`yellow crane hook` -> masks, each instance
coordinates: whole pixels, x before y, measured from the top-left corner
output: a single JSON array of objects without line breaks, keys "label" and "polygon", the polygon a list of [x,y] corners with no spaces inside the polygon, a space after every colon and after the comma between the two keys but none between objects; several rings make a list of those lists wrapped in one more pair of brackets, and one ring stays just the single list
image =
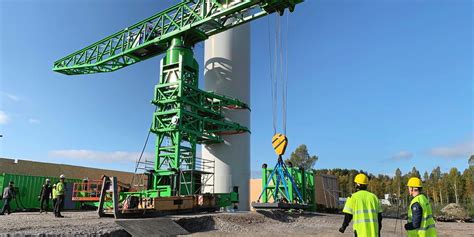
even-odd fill
[{"label": "yellow crane hook", "polygon": [[278,133],[274,135],[272,139],[272,145],[277,155],[281,156],[282,155],[285,153],[288,142],[288,140],[286,136],[282,134]]}]

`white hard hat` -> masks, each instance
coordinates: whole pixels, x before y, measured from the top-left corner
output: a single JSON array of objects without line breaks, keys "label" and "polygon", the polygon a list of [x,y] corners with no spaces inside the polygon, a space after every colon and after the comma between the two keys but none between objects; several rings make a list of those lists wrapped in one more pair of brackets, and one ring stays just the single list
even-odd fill
[{"label": "white hard hat", "polygon": [[60,179],[64,179],[66,177],[64,176],[66,175],[62,174],[60,175]]},{"label": "white hard hat", "polygon": [[46,183],[50,183],[50,179],[46,179],[46,181],[45,179]]}]

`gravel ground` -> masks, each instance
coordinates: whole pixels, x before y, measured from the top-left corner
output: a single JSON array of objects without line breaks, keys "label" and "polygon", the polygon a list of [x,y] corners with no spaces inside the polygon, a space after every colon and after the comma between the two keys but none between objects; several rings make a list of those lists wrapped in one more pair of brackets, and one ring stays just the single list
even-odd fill
[{"label": "gravel ground", "polygon": [[[222,213],[169,216],[195,236],[261,236],[265,235],[280,236],[345,236],[351,236],[352,226],[348,227],[345,234],[338,233],[338,229],[342,222],[343,216],[330,214],[286,214],[279,212],[265,212],[261,213],[249,212],[241,212],[237,213]],[[68,236],[127,236],[128,234],[115,223],[113,218],[98,218],[96,212],[64,212],[65,219],[54,218],[52,213],[45,214],[33,213],[14,213],[8,216],[0,216],[0,236],[29,235]],[[437,222],[439,236],[454,236],[458,237],[469,236],[474,236],[474,223],[455,223]],[[384,219],[382,236],[397,237],[406,235],[401,229],[400,221],[393,219]]]},{"label": "gravel ground", "polygon": [[[266,235],[277,236],[323,236],[332,237],[353,236],[352,231],[352,226],[349,226],[344,234],[339,233],[338,230],[342,223],[343,219],[342,215],[316,213],[312,214],[292,214],[286,215],[279,212],[271,212],[257,213],[254,212],[250,213],[228,213],[210,216],[205,216],[189,218],[183,218],[175,221],[196,236],[231,236],[235,235],[244,236],[262,236]],[[474,223],[437,222],[438,236],[454,236],[458,237],[469,236],[474,236]],[[394,219],[383,219],[382,237],[397,237],[406,236],[406,232],[401,227],[407,222]],[[197,218],[197,222],[192,220]]]},{"label": "gravel ground", "polygon": [[96,212],[88,212],[62,212],[62,215],[66,218],[55,218],[52,212],[40,214],[38,213],[13,213],[10,215],[0,215],[0,236],[7,236],[8,233],[13,236],[18,235],[40,235],[55,236],[59,235],[68,236],[78,235],[101,236],[119,236],[124,234],[129,235],[121,229],[118,225],[116,225],[113,218],[99,218]]}]

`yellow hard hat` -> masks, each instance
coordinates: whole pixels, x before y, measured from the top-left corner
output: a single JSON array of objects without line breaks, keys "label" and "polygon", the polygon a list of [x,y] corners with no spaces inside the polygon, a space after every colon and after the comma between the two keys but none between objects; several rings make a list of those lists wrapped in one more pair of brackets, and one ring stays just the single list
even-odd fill
[{"label": "yellow hard hat", "polygon": [[421,179],[420,179],[416,177],[413,177],[409,179],[407,186],[410,187],[422,187],[422,183]]},{"label": "yellow hard hat", "polygon": [[356,175],[354,179],[354,182],[358,184],[367,185],[369,181],[368,178],[365,174],[361,173],[357,175]]}]

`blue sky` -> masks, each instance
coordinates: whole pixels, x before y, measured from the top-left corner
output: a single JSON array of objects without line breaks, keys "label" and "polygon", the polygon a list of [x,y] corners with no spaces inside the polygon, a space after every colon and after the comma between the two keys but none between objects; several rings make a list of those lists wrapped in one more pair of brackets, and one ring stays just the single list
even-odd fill
[{"label": "blue sky", "polygon": [[[314,168],[354,168],[376,173],[393,174],[397,166],[405,173],[415,166],[421,171],[430,170],[439,165],[444,171],[451,167],[466,168],[468,155],[474,152],[472,17],[472,0],[306,0],[289,18],[288,136],[290,141],[288,151],[292,151],[300,144],[307,144],[311,153],[321,157]],[[50,71],[54,61],[161,10],[177,1],[86,0],[76,1],[44,0],[0,0],[0,133],[4,135],[0,140],[0,156],[4,157],[125,170],[133,170],[133,161],[141,149],[149,127],[154,107],[149,103],[159,74],[160,56],[112,73],[77,76],[67,76]],[[268,36],[269,27],[274,28],[272,20],[262,19],[252,23],[251,79],[252,83],[252,170],[258,171],[263,162],[273,164],[276,158],[271,147],[272,125],[269,74],[270,70]],[[203,43],[194,48],[198,62],[203,64]],[[146,152],[153,153],[153,138]]]}]

